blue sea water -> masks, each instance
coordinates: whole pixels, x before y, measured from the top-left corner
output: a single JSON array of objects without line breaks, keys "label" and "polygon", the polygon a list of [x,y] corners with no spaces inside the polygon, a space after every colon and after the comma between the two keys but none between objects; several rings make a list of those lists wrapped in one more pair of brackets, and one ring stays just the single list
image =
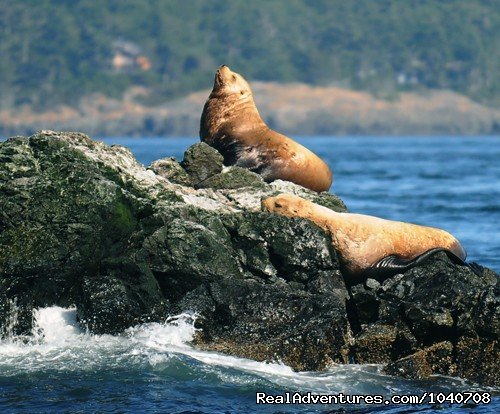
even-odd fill
[{"label": "blue sea water", "polygon": [[[35,337],[28,342],[14,336],[0,342],[0,413],[326,413],[339,412],[418,413],[500,413],[500,390],[488,389],[456,378],[436,377],[424,381],[406,380],[384,375],[377,365],[340,366],[323,373],[293,372],[283,364],[267,364],[194,349],[188,343],[194,332],[193,315],[183,314],[159,324],[146,324],[135,327],[118,336],[90,335],[79,328],[75,320],[75,310],[53,307],[37,310]],[[298,139],[326,160],[334,172],[333,191],[345,201],[350,211],[445,228],[458,237],[467,250],[470,259],[500,272],[500,137],[438,137],[426,138],[313,137]],[[489,392],[495,395],[491,404],[386,405],[372,406],[310,405],[255,405],[256,393],[281,394],[298,391],[322,394],[377,394],[389,397],[398,394],[420,395],[425,392]],[[197,140],[193,138],[109,138],[106,142],[128,146],[143,164],[164,156],[174,156],[181,160],[185,149]]]}]

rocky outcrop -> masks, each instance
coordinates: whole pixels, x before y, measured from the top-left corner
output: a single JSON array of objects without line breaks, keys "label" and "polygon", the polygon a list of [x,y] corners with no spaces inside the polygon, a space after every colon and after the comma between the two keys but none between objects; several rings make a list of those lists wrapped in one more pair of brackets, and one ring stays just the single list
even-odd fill
[{"label": "rocky outcrop", "polygon": [[[433,260],[386,280],[381,284],[368,281],[351,289],[352,301],[351,313],[355,337],[354,355],[356,359],[366,362],[390,363],[386,369],[388,373],[414,378],[424,377],[432,373],[463,376],[481,382],[500,384],[500,377],[498,372],[500,357],[499,337],[500,319],[500,288],[498,275],[484,268],[480,277],[466,267],[451,265],[445,253],[435,255]],[[373,347],[378,352],[372,353]],[[482,368],[477,370],[474,366]]]},{"label": "rocky outcrop", "polygon": [[498,274],[484,268],[478,276],[467,267],[454,264],[442,253],[403,274],[379,281],[369,279],[353,286],[345,278],[327,234],[308,220],[287,218],[260,211],[260,198],[288,191],[338,211],[346,211],[345,205],[334,194],[318,194],[283,181],[266,184],[258,175],[236,167],[224,167],[217,151],[201,143],[189,148],[181,165],[172,159],[158,160],[147,169],[137,162],[127,149],[95,142],[83,134],[43,131],[30,137],[16,137],[0,144],[0,332],[4,335],[28,335],[32,330],[32,309],[47,305],[76,306],[80,323],[94,333],[118,333],[139,322],[164,320],[169,315],[186,311],[197,312],[195,346],[259,360],[279,360],[298,370],[321,370],[335,363],[384,363],[388,373],[416,378],[436,374],[463,376],[484,384],[499,384],[500,287]]}]

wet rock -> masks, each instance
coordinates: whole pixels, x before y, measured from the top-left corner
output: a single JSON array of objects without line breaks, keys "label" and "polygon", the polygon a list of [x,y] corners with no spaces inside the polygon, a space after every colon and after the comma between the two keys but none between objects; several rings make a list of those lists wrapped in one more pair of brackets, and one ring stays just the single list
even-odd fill
[{"label": "wet rock", "polygon": [[[1,209],[0,234],[0,295],[7,301],[18,300],[20,313],[30,314],[33,308],[50,305],[76,305],[80,323],[94,333],[117,333],[137,323],[164,319],[170,314],[190,309],[200,313],[200,323],[205,327],[200,345],[213,349],[233,343],[232,355],[248,355],[267,341],[270,348],[253,356],[261,360],[284,360],[297,369],[319,369],[334,361],[345,361],[350,338],[345,306],[347,294],[336,256],[324,232],[311,223],[254,211],[243,203],[235,203],[228,194],[232,191],[244,192],[237,188],[225,188],[226,193],[183,185],[187,176],[173,159],[159,160],[147,170],[136,161],[127,149],[98,143],[81,134],[44,131],[28,138],[19,138],[0,144]],[[245,186],[260,210],[260,199],[279,189],[263,183],[259,176],[238,168],[228,169],[223,178],[221,159],[211,148],[198,145],[186,152],[184,167],[199,181],[215,174],[212,186],[231,187],[229,178],[234,177],[234,187]],[[10,309],[0,309],[1,326],[15,333],[31,331],[31,320],[14,330],[9,322]],[[238,333],[252,330],[252,335],[241,342]],[[231,323],[220,325],[229,312]],[[25,319],[17,317],[18,326]],[[274,320],[271,330],[268,320]]]},{"label": "wet rock", "polygon": [[352,348],[352,356],[357,363],[375,363],[380,364],[389,362],[411,353],[418,349],[418,342],[409,330],[403,325],[399,324],[395,326],[379,323],[373,324],[362,325],[359,332],[354,338],[354,345]]},{"label": "wet rock", "polygon": [[[137,218],[145,207],[139,199],[118,183],[112,172],[90,162],[69,142],[52,139],[46,135],[40,134],[27,139],[21,138],[3,143],[1,149],[2,157],[5,161],[1,169],[4,176],[10,172],[12,178],[0,181],[0,208],[1,213],[0,236],[0,270],[2,277],[0,288],[11,297],[23,295],[29,291],[35,306],[51,305],[55,297],[61,305],[67,306],[74,302],[76,291],[83,269],[94,271],[103,257],[117,254],[126,244],[127,238],[137,227]],[[23,157],[12,148],[23,149]]]},{"label": "wet rock", "polygon": [[347,293],[334,252],[330,251],[329,243],[324,233],[314,225],[304,220],[289,220],[283,217],[264,213],[245,213],[236,215],[225,223],[231,238],[244,278],[225,277],[215,280],[205,288],[196,290],[196,295],[188,294],[176,305],[179,310],[188,309],[202,314],[198,327],[202,330],[196,341],[197,345],[205,349],[215,350],[259,360],[283,361],[295,369],[320,370],[334,362],[346,362],[350,335],[345,305]]},{"label": "wet rock", "polygon": [[254,280],[246,280],[238,284],[228,280],[210,286],[210,293],[213,303],[213,312],[199,325],[202,329],[196,342],[201,348],[220,351],[257,360],[281,361],[297,370],[314,370],[323,369],[335,362],[346,363],[347,359],[348,346],[350,335],[345,311],[343,295],[336,292],[325,294],[315,294],[302,290],[297,290],[287,282],[264,284]]},{"label": "wet rock", "polygon": [[457,370],[453,356],[453,345],[447,341],[443,341],[435,344],[406,357],[400,359],[387,365],[385,372],[389,374],[414,379],[419,379],[426,378],[434,374],[451,375],[455,375]]},{"label": "wet rock", "polygon": [[356,320],[359,325],[377,321],[379,318],[379,305],[380,301],[377,295],[374,291],[366,289],[363,285],[356,285],[351,288],[351,311],[352,315]]},{"label": "wet rock", "polygon": [[6,294],[0,294],[0,339],[7,337],[26,337],[32,333],[33,323],[33,308],[31,298],[26,296],[21,298],[16,297],[12,300]]},{"label": "wet rock", "polygon": [[[109,147],[91,140],[82,134],[43,132],[28,138],[16,138],[0,144],[0,177],[0,294],[10,301],[15,301],[21,310],[52,305],[67,306],[80,303],[79,311],[86,314],[87,305],[84,281],[86,277],[106,282],[109,276],[105,264],[113,260],[120,262],[123,253],[127,251],[129,238],[141,228],[140,221],[152,213],[152,208],[141,183],[150,178],[127,150],[120,147]],[[134,285],[139,286],[150,283],[149,276],[140,272],[134,275]],[[155,183],[151,181],[152,199],[157,199]],[[131,297],[139,293],[130,287],[126,294]],[[31,320],[21,330],[31,332]],[[139,314],[149,313],[146,306]],[[117,318],[115,331],[121,328]],[[119,277],[126,278],[129,274],[123,273]]]},{"label": "wet rock", "polygon": [[137,255],[137,260],[146,261],[159,284],[165,297],[175,301],[180,299],[182,295],[204,283],[227,277],[238,280],[244,277],[235,253],[232,248],[230,236],[218,217],[212,217],[194,209],[188,209],[184,211],[177,209],[164,217],[164,223],[157,229],[145,238]]},{"label": "wet rock", "polygon": [[169,301],[161,293],[160,287],[149,268],[142,264],[138,264],[126,257],[119,257],[115,259],[102,260],[99,275],[84,276],[81,287],[81,294],[76,301],[78,318],[81,324],[92,332],[100,334],[107,333],[115,334],[121,332],[129,327],[143,322],[162,321],[169,310]]},{"label": "wet rock", "polygon": [[457,370],[456,374],[461,377],[466,378],[478,383],[498,386],[500,383],[500,372],[499,368],[500,354],[500,344],[498,339],[493,339],[481,337],[470,337],[464,336],[459,339],[455,347]]},{"label": "wet rock", "polygon": [[397,331],[393,326],[387,325],[364,325],[361,329],[360,333],[355,336],[355,344],[353,354],[357,363],[385,363],[391,361],[391,358],[393,345],[396,339]]},{"label": "wet rock", "polygon": [[366,289],[370,290],[375,291],[379,290],[381,286],[380,284],[377,280],[369,278],[369,279],[366,280],[365,285]]},{"label": "wet rock", "polygon": [[[387,336],[379,327],[387,325],[398,329],[401,340],[398,355],[402,358],[388,367],[388,373],[416,378],[432,374],[461,375],[482,383],[498,384],[498,366],[499,300],[499,278],[486,271],[479,277],[469,267],[453,264],[445,254],[437,254],[421,265],[384,281],[381,286],[373,290],[367,288],[371,282],[354,286],[350,289],[351,295],[349,302],[351,323],[356,334],[352,352],[354,360],[366,362],[382,362],[381,354],[393,361],[397,359],[390,340],[398,335]],[[442,343],[447,343],[446,363],[437,363],[435,357],[444,362]],[[481,369],[467,368],[481,365]],[[376,335],[382,331],[382,339]]]}]

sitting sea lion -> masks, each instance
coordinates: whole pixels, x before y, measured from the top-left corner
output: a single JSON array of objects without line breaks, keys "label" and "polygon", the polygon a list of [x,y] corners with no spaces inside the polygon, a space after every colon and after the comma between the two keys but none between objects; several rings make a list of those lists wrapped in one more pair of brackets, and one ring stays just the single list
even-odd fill
[{"label": "sitting sea lion", "polygon": [[[436,252],[443,251],[456,263],[469,266],[465,263],[466,253],[464,249],[456,238],[444,230],[407,223],[387,220],[367,215],[335,212],[327,208],[290,194],[282,194],[275,197],[271,197],[262,201],[263,209],[289,217],[299,217],[309,219],[328,233],[331,237],[333,246],[339,254],[341,264],[346,272],[355,280],[370,277],[374,278],[387,277],[408,270]],[[476,267],[470,266],[474,272],[479,272]]]},{"label": "sitting sea lion", "polygon": [[224,164],[243,167],[259,174],[268,182],[279,179],[290,181],[318,192],[326,191],[330,188],[332,181],[332,174],[326,163],[313,153],[291,139],[270,129],[262,119],[255,105],[250,87],[242,76],[232,71],[223,64],[216,72],[213,89],[204,107],[200,123],[200,139],[216,149],[224,156]]}]

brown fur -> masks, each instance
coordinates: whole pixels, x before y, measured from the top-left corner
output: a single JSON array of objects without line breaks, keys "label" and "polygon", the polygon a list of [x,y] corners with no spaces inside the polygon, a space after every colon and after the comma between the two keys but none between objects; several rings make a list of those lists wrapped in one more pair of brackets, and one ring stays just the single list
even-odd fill
[{"label": "brown fur", "polygon": [[296,196],[287,194],[280,195],[263,200],[262,205],[265,210],[290,217],[302,217],[312,221],[330,234],[334,248],[338,251],[342,264],[351,275],[359,275],[385,257],[395,255],[406,260],[410,260],[432,249],[439,248],[445,249],[450,251],[461,260],[465,260],[466,255],[465,251],[456,238],[444,230],[407,223],[387,220],[367,215],[344,213],[338,213]]},{"label": "brown fur", "polygon": [[278,179],[290,181],[318,192],[326,191],[330,188],[332,181],[332,174],[326,163],[313,153],[291,139],[270,129],[262,119],[255,105],[250,87],[244,78],[224,65],[217,70],[213,89],[204,107],[200,123],[200,139],[219,150],[224,156],[225,165],[235,165],[247,168],[262,175],[264,179],[269,182]]}]

